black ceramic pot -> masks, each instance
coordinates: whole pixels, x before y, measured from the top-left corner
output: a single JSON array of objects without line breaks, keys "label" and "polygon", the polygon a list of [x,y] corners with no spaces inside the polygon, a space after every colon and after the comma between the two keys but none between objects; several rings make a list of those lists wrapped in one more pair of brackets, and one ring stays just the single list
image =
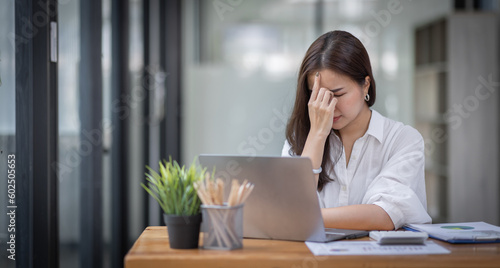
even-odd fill
[{"label": "black ceramic pot", "polygon": [[187,249],[198,248],[200,227],[201,222],[202,218],[201,214],[190,216],[171,215],[163,214],[165,223],[167,225],[170,247],[174,249]]}]

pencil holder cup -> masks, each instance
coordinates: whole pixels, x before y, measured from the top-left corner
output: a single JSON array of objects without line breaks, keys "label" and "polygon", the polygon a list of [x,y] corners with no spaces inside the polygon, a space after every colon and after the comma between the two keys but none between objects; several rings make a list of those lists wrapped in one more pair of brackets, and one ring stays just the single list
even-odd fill
[{"label": "pencil holder cup", "polygon": [[201,205],[202,217],[203,244],[203,249],[232,250],[242,248],[243,244],[243,203],[232,207],[227,206],[213,205]]}]

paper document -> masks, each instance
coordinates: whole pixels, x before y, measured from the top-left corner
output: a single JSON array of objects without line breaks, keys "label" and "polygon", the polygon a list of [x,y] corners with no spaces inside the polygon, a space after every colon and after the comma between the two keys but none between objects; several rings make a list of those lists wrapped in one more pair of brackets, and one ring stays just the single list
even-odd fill
[{"label": "paper document", "polygon": [[500,227],[483,222],[464,222],[462,223],[427,224],[410,224],[404,227],[407,229],[411,229],[428,233],[430,237],[453,243],[483,243],[500,242]]},{"label": "paper document", "polygon": [[380,245],[375,241],[337,241],[335,242],[323,243],[309,242],[305,242],[311,252],[315,255],[408,255],[431,254],[449,254],[450,251],[431,241],[426,241],[425,245]]}]

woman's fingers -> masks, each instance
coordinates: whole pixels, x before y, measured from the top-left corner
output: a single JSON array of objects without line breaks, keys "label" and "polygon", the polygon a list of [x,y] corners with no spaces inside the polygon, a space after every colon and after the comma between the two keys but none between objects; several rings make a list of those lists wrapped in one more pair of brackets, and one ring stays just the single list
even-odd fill
[{"label": "woman's fingers", "polygon": [[329,100],[330,96],[329,95],[330,92],[325,88],[320,88],[318,94],[318,95],[316,100],[318,104],[319,104],[323,103],[324,99]]},{"label": "woman's fingers", "polygon": [[322,106],[327,107],[328,107],[334,98],[334,94],[328,90],[326,88],[325,91],[323,99],[321,103],[322,103]]},{"label": "woman's fingers", "polygon": [[329,104],[329,108],[332,110],[334,110],[336,105],[338,101],[338,99],[332,96],[333,99],[331,100]]},{"label": "woman's fingers", "polygon": [[310,108],[315,109],[322,109],[326,110],[326,109],[330,110],[335,107],[334,106],[330,108],[331,102],[335,99],[336,101],[336,98],[334,98],[334,94],[332,92],[325,88],[320,88],[316,99],[317,100],[311,101],[309,103]]},{"label": "woman's fingers", "polygon": [[328,109],[330,110],[334,109],[336,104],[337,104],[338,100],[334,95],[332,92],[327,89],[325,89],[325,90],[322,101],[321,102],[321,106],[326,107],[330,108]]},{"label": "woman's fingers", "polygon": [[318,97],[318,105],[321,107],[326,107],[328,104],[330,97],[330,92],[324,88],[321,88]]},{"label": "woman's fingers", "polygon": [[320,77],[319,73],[315,73],[314,82],[310,99],[308,104],[309,120],[310,118],[311,127],[310,131],[313,133],[317,133],[322,136],[325,136],[329,134],[331,130],[335,107],[337,100],[334,95],[329,89],[320,87]]},{"label": "woman's fingers", "polygon": [[314,102],[317,99],[319,91],[320,80],[320,76],[319,72],[316,72],[314,80],[313,88],[312,89],[312,93],[310,98],[310,102]]}]

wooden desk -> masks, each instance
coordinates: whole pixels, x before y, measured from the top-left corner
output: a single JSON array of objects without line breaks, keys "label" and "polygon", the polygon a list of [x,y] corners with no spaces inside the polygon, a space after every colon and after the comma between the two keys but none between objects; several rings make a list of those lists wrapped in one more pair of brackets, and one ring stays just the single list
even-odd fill
[{"label": "wooden desk", "polygon": [[[435,240],[434,241],[450,250],[451,254],[441,255],[415,255],[393,256],[314,256],[303,242],[280,241],[276,240],[244,239],[243,249],[227,251],[196,249],[186,250],[176,250],[169,247],[168,237],[166,227],[147,227],[125,257],[125,268],[184,267],[255,267],[260,268],[271,267],[275,268],[280,267],[294,268],[319,267],[454,267],[500,267],[500,243],[490,244],[469,244],[455,245]],[[362,238],[359,240],[367,240],[370,238]]]}]

